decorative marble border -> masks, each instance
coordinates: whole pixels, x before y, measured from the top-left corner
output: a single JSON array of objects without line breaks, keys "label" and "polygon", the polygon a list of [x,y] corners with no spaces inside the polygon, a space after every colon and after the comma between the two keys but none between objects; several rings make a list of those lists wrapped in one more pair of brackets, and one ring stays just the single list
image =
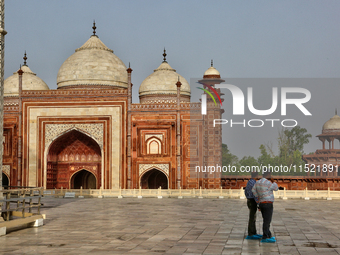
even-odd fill
[{"label": "decorative marble border", "polygon": [[100,148],[103,148],[103,128],[104,128],[102,123],[96,124],[95,123],[89,124],[82,123],[80,124],[46,124],[45,129],[45,148],[50,145],[53,140],[59,136],[64,133],[67,133],[64,131],[69,131],[73,129],[78,129],[83,131],[88,134],[99,144]]},{"label": "decorative marble border", "polygon": [[161,170],[167,174],[169,177],[169,164],[139,164],[139,176],[140,176],[147,171],[153,169],[151,168],[156,168]]}]

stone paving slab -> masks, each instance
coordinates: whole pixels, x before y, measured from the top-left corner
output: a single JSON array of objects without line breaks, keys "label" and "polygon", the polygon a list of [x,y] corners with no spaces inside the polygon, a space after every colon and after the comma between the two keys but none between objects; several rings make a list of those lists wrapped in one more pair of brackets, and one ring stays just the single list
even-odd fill
[{"label": "stone paving slab", "polygon": [[[277,240],[276,244],[261,243],[257,240],[245,240],[247,227],[248,211],[245,200],[227,199],[205,199],[145,198],[141,199],[133,198],[76,199],[50,198],[44,198],[42,211],[47,217],[42,227],[13,230],[5,236],[0,237],[0,254],[140,254],[184,254],[188,255],[203,254],[291,254],[340,254],[340,201],[312,200],[277,200],[274,204],[274,212],[271,230]],[[257,230],[262,234],[262,218],[258,213]]]}]

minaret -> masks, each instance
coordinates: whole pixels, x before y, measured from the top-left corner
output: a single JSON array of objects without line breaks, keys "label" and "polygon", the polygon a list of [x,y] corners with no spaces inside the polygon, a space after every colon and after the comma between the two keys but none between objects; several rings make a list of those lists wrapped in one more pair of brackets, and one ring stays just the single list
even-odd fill
[{"label": "minaret", "polygon": [[[219,84],[224,82],[225,80],[221,79],[220,74],[213,66],[213,60],[211,60],[211,67],[208,68],[203,75],[203,79],[198,81],[198,83],[202,84],[205,90],[203,95],[202,100],[206,99],[206,109],[205,114],[202,115],[203,121],[202,126],[203,124],[203,160],[202,164],[205,166],[222,165],[222,125],[215,127],[208,122],[214,119],[221,119],[224,111],[221,107],[223,100],[219,97],[224,94],[222,94],[219,89],[215,89],[215,84]],[[202,182],[202,188],[220,188],[220,173],[215,173],[207,176],[210,178],[203,178],[203,176],[200,176]],[[209,93],[205,92],[208,91]]]},{"label": "minaret", "polygon": [[[2,190],[2,171],[3,151],[3,145],[2,147],[3,141],[3,120],[4,90],[4,38],[7,33],[4,28],[4,0],[0,0],[0,52],[0,81],[1,85],[0,92],[0,167],[1,171],[0,178],[0,190]],[[0,200],[3,196],[3,195],[0,191]]]},{"label": "minaret", "polygon": [[179,76],[176,84],[177,88],[177,119],[176,140],[177,146],[176,151],[177,171],[177,189],[183,188],[182,187],[182,182],[181,163],[181,135],[180,130],[181,132],[180,113],[180,89],[182,84],[179,79]]},{"label": "minaret", "polygon": [[[17,185],[20,186],[25,186],[23,185],[22,184],[22,140],[22,97],[21,99],[22,91],[22,78],[23,72],[20,64],[20,68],[17,73],[18,73],[19,81],[19,112],[18,135],[18,154],[17,181]],[[26,65],[26,61],[27,59],[26,54],[25,52],[24,61],[24,65]]]},{"label": "minaret", "polygon": [[214,68],[213,64],[213,60],[211,60],[211,67],[207,69],[203,76],[203,79],[198,81],[198,83],[202,84],[204,87],[205,88],[209,90],[217,101],[218,103],[217,96],[212,92],[215,92],[211,90],[214,89],[216,90],[219,95],[222,95],[220,91],[220,89],[216,89],[214,88],[215,86],[215,84],[219,84],[225,82],[225,80],[221,79],[220,74],[216,68]]},{"label": "minaret", "polygon": [[127,69],[128,77],[128,94],[127,119],[127,161],[128,159],[127,165],[128,169],[127,176],[127,188],[130,189],[132,188],[132,182],[131,184],[132,178],[132,144],[131,135],[132,131],[131,122],[131,113],[132,95],[132,91],[131,74],[133,70],[131,68],[129,62],[129,68]]},{"label": "minaret", "polygon": [[[20,64],[20,69],[17,71],[19,79],[19,87],[18,85],[19,91],[18,95],[19,97],[19,109],[18,128],[18,156],[17,177],[17,185],[20,186],[25,186],[23,185],[22,184],[22,81],[23,69],[22,71],[21,66]],[[23,66],[27,66],[27,55],[25,50],[24,56],[23,58],[24,62]]]}]

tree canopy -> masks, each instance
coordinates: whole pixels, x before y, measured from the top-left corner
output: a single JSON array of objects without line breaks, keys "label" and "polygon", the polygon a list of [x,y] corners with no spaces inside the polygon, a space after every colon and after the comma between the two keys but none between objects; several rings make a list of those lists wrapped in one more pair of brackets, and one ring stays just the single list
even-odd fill
[{"label": "tree canopy", "polygon": [[[277,166],[286,166],[290,167],[291,171],[287,172],[280,171],[272,174],[281,175],[305,175],[305,173],[300,171],[300,166],[304,169],[303,167],[305,163],[302,159],[302,156],[304,153],[303,149],[305,144],[309,143],[309,139],[313,136],[311,134],[307,133],[307,129],[296,126],[291,129],[283,129],[278,132],[278,153],[279,154],[275,155],[274,150],[270,146],[262,144],[259,147],[261,154],[257,159],[251,156],[245,156],[240,160],[234,155],[230,152],[226,144],[222,144],[222,162],[224,166],[235,165],[239,170],[241,166]],[[250,175],[246,172],[242,172],[238,171],[236,175]],[[228,174],[234,174],[232,173],[225,173]],[[294,167],[296,171],[293,171]]]}]

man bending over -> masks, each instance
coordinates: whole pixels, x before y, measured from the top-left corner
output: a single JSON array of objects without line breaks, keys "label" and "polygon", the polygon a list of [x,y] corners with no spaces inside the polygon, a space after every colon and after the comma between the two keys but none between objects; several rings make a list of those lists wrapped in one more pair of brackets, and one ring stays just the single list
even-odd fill
[{"label": "man bending over", "polygon": [[278,191],[278,185],[274,182],[273,184],[270,180],[271,178],[271,174],[272,173],[268,172],[263,173],[263,178],[256,182],[256,183],[252,189],[253,195],[259,199],[259,206],[263,219],[263,237],[261,241],[262,242],[274,243],[276,241],[275,237],[272,237],[270,230],[270,224],[272,219],[273,211],[273,206],[274,198],[273,191]]}]

